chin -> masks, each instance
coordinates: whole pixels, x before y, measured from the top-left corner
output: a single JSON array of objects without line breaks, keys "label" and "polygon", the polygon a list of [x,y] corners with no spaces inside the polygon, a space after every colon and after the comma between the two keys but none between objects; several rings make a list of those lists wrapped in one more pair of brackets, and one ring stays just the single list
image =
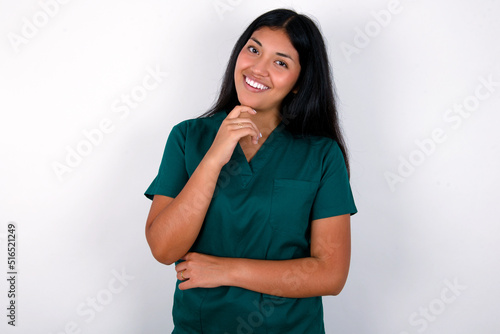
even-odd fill
[{"label": "chin", "polygon": [[251,99],[247,97],[242,97],[238,96],[238,100],[241,106],[242,105],[247,106],[256,109],[258,109],[260,104],[258,103],[259,102],[254,100],[256,99]]},{"label": "chin", "polygon": [[242,93],[238,93],[238,88],[237,90],[237,94],[240,105],[242,105],[250,107],[256,110],[265,110],[269,108],[269,103],[266,104],[267,100],[265,96],[259,96],[259,94],[248,94],[247,92],[243,91]]}]

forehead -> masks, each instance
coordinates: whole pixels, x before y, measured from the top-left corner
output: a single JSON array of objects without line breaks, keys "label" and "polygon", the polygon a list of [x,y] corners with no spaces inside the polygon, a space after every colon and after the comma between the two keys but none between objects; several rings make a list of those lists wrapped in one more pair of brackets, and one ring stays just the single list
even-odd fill
[{"label": "forehead", "polygon": [[276,29],[272,29],[268,27],[262,27],[252,33],[251,39],[255,39],[259,41],[262,45],[262,47],[270,50],[274,52],[279,52],[286,53],[292,55],[298,56],[298,53],[292,44],[288,35],[284,30],[280,28]]}]

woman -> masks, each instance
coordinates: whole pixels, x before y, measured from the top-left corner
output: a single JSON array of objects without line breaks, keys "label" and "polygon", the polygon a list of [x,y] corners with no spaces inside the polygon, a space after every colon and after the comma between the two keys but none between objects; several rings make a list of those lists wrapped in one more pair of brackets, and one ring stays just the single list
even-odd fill
[{"label": "woman", "polygon": [[349,185],[347,157],[338,122],[327,55],[322,36],[315,24],[307,17],[288,10],[274,10],[259,17],[247,28],[235,45],[225,75],[219,98],[214,107],[200,118],[184,121],[174,127],[169,136],[158,175],[144,195],[153,200],[146,226],[146,237],[155,259],[164,264],[176,263],[177,281],[173,307],[174,333],[324,333],[321,295],[338,295],[344,286],[348,273],[350,257],[350,215],[357,212]]}]

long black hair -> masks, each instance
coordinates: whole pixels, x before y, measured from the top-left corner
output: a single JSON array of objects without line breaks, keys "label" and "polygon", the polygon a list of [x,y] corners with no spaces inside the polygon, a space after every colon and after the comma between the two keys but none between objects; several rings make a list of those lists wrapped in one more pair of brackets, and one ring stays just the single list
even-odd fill
[{"label": "long black hair", "polygon": [[295,93],[290,92],[282,102],[280,113],[287,130],[293,134],[306,136],[313,135],[328,137],[336,140],[343,154],[346,166],[349,172],[349,165],[347,153],[339,122],[331,71],[328,56],[323,37],[317,26],[309,17],[287,9],[276,9],[263,14],[252,22],[239,38],[233,49],[226,69],[218,98],[212,108],[199,117],[207,117],[222,111],[229,111],[239,104],[234,78],[235,65],[239,54],[254,32],[263,27],[268,27],[274,29],[283,29],[287,34],[292,44],[299,54],[301,70],[296,86],[299,90]]}]

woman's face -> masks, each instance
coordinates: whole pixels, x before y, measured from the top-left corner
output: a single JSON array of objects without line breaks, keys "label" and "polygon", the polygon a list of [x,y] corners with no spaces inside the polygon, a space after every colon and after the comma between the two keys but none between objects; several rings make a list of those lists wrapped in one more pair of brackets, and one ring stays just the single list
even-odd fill
[{"label": "woman's face", "polygon": [[269,111],[278,113],[283,99],[294,89],[301,70],[298,53],[291,43],[290,39],[283,29],[274,30],[267,27],[263,27],[255,31],[238,55],[234,75],[236,89],[239,101],[242,104],[253,108],[258,111]]}]

